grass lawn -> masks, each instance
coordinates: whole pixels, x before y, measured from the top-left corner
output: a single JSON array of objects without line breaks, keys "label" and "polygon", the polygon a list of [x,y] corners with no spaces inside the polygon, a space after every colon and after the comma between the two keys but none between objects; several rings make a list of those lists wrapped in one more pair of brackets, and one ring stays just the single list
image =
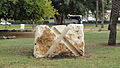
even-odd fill
[{"label": "grass lawn", "polygon": [[[18,30],[20,29],[20,25],[15,25],[7,26],[7,27],[6,29],[4,25],[0,25],[0,30],[8,29],[11,30],[15,29]],[[89,25],[91,24],[85,24],[84,27],[90,29],[88,28],[101,28],[101,25],[99,23],[98,27],[95,26],[95,24]],[[32,29],[32,25],[25,25],[25,29]],[[104,27],[106,30],[108,28],[108,24],[105,24]],[[118,25],[117,26],[120,30],[120,25]],[[50,24],[50,26],[51,26],[51,25]]]},{"label": "grass lawn", "polygon": [[[8,29],[11,30],[15,29],[18,30],[20,29],[20,25],[15,25],[7,26],[7,27],[6,29],[4,25],[0,25],[0,30]],[[25,29],[32,29],[32,25],[25,25]]]},{"label": "grass lawn", "polygon": [[[95,26],[97,25],[93,24],[89,25],[91,24],[84,24],[84,26],[85,28],[101,28],[101,24],[98,25],[98,27]],[[109,24],[104,24],[104,29],[108,29]],[[120,24],[118,24],[117,27],[118,28],[120,29]]]},{"label": "grass lawn", "polygon": [[[107,46],[107,42],[109,33],[109,31],[103,31],[99,32],[97,31],[93,31],[91,32],[85,32],[85,40],[86,44],[85,49],[86,52],[84,57],[73,58],[69,58],[53,59],[37,59],[32,56],[34,40],[34,38],[14,39],[2,40],[0,40],[0,68],[120,68],[120,47],[119,43],[117,46]],[[120,42],[120,32],[118,32],[117,41],[118,42]]]}]

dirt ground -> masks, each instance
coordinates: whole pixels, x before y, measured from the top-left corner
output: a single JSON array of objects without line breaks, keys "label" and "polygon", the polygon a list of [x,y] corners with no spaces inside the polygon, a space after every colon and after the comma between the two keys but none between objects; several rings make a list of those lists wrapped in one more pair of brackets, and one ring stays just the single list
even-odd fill
[{"label": "dirt ground", "polygon": [[[3,36],[15,36],[17,38],[34,38],[35,31],[26,31],[28,32],[24,31],[19,31],[19,29],[16,33],[16,31],[0,31],[0,37]],[[96,30],[99,31],[109,31],[107,29],[103,28],[86,28],[85,27],[84,32],[88,32]]]},{"label": "dirt ground", "polygon": [[0,32],[0,36],[15,36],[17,38],[34,38],[34,32]]},{"label": "dirt ground", "polygon": [[[20,31],[16,32],[12,31],[9,31],[5,32],[7,31],[3,32],[5,31],[1,32],[0,30],[0,37],[3,36],[15,36],[17,38],[34,38],[34,36],[35,32],[33,31],[28,32],[22,31],[24,32]],[[94,28],[87,28],[83,30],[85,31],[83,32],[88,32],[96,30],[99,31],[105,30],[107,29]]]}]

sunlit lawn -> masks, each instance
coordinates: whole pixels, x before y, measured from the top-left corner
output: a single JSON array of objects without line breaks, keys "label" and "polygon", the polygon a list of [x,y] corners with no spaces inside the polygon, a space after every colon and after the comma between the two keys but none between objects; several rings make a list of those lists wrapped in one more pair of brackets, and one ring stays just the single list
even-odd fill
[{"label": "sunlit lawn", "polygon": [[[101,28],[101,24],[98,25],[98,27],[95,26],[97,25],[93,24],[92,25],[88,24],[84,24],[84,26],[85,28]],[[104,24],[104,29],[108,29],[109,24]],[[118,24],[117,27],[118,28],[120,29],[120,24]]]},{"label": "sunlit lawn", "polygon": [[[8,29],[9,30],[13,30],[14,29],[19,30],[20,29],[20,25],[13,25],[4,27],[6,26],[4,25],[0,25],[0,30]],[[25,29],[32,29],[32,25],[25,25]]]},{"label": "sunlit lawn", "polygon": [[[15,25],[7,26],[7,28],[5,28],[5,26],[4,25],[0,25],[0,30],[4,30],[5,29],[11,30],[16,29],[16,30],[20,29],[20,23],[19,25]],[[84,24],[84,28],[97,28],[101,28],[101,24],[98,25],[98,27],[95,26],[95,24],[89,25],[91,24]],[[25,25],[25,29],[32,29],[32,25]],[[105,24],[104,27],[106,30],[108,28],[108,24]],[[120,28],[120,25],[117,25],[118,28]],[[50,24],[50,26],[51,26],[51,25]]]},{"label": "sunlit lawn", "polygon": [[[0,68],[120,68],[120,46],[119,44],[116,46],[107,46],[107,42],[109,33],[109,31],[103,31],[99,32],[97,31],[94,31],[90,32],[85,32],[85,39],[86,45],[85,50],[86,52],[84,57],[75,58],[71,58],[47,59],[37,59],[33,57],[32,52],[33,54],[34,38],[26,38],[16,39],[0,40]],[[120,41],[120,32],[118,32],[117,40],[118,44]]]}]

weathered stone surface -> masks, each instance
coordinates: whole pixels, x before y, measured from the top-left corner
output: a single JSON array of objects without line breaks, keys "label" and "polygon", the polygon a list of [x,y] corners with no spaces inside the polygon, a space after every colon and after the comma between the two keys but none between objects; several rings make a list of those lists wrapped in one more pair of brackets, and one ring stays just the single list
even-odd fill
[{"label": "weathered stone surface", "polygon": [[45,53],[47,52],[54,41],[55,35],[49,27],[45,25],[41,25],[36,27],[35,40],[34,52],[34,56],[37,58],[42,57],[44,57]]},{"label": "weathered stone surface", "polygon": [[68,24],[69,30],[66,35],[65,37],[68,41],[69,39],[69,41],[79,52],[80,53],[82,54],[80,55],[84,55],[84,47],[85,43],[84,42],[84,38],[83,25],[81,24],[77,25],[79,24],[70,24],[69,26]]},{"label": "weathered stone surface", "polygon": [[[36,27],[35,40],[34,52],[34,56],[37,58],[44,57],[53,57],[57,55],[61,55],[64,56],[62,55],[77,56],[84,55],[84,38],[83,25],[81,24],[71,24],[67,26],[63,25],[53,26],[51,29],[49,26],[45,25],[40,25]],[[55,47],[54,45],[55,43]],[[60,39],[62,40],[59,40]],[[52,46],[54,47],[51,47]]]}]

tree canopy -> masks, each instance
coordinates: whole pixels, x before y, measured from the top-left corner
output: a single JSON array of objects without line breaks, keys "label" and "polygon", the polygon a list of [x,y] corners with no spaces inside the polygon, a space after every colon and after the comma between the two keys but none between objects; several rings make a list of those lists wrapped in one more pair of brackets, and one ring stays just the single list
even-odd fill
[{"label": "tree canopy", "polygon": [[[0,3],[0,18],[12,19],[17,20],[35,20],[42,19],[42,18],[54,16],[57,12],[58,10],[59,15],[57,16],[61,17],[63,17],[60,19],[63,20],[63,19],[62,18],[65,18],[66,15],[69,14],[76,14],[85,15],[85,12],[89,11],[90,9],[94,14],[96,10],[95,5],[96,7],[96,0],[1,0]],[[110,1],[112,0],[104,0],[105,2],[105,9],[110,9],[110,4],[111,6]],[[100,11],[101,9],[101,0],[99,0],[100,9],[99,7]]]},{"label": "tree canopy", "polygon": [[51,1],[47,0],[1,0],[0,3],[0,18],[5,18],[17,20],[36,20],[47,17],[53,16],[56,12],[56,11],[51,5]]},{"label": "tree canopy", "polygon": [[55,9],[57,9],[59,13],[70,14],[83,14],[85,10],[84,11],[85,7],[82,2],[82,0],[50,0],[52,1],[52,5],[53,5]]}]

